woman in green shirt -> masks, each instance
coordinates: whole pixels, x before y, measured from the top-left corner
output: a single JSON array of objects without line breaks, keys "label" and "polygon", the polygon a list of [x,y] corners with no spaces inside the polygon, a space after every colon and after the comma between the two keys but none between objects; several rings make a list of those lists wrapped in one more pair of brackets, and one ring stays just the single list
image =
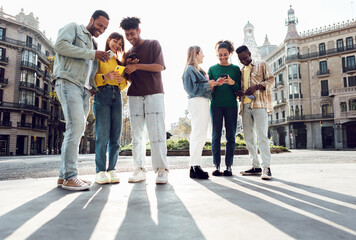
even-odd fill
[{"label": "woman in green shirt", "polygon": [[[209,68],[208,74],[209,78],[219,82],[219,86],[216,87],[212,94],[211,108],[212,130],[212,143],[213,161],[216,169],[213,173],[214,176],[232,176],[231,166],[233,165],[233,161],[235,146],[235,137],[237,124],[238,110],[238,106],[235,94],[236,90],[240,90],[241,82],[241,72],[239,67],[230,63],[228,58],[233,54],[234,50],[232,42],[225,40],[227,41],[219,41],[216,45],[217,56],[219,60],[219,63]],[[226,169],[224,172],[220,172],[221,153],[221,140],[223,121],[225,122],[226,139],[227,141],[226,145],[225,160]]]}]

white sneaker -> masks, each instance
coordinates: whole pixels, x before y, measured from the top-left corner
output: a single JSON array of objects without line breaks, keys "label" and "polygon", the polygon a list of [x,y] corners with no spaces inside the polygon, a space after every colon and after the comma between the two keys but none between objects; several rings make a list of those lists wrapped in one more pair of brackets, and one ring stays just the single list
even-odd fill
[{"label": "white sneaker", "polygon": [[128,182],[130,183],[134,183],[146,180],[146,174],[142,168],[138,168],[134,171],[133,175],[128,178]]},{"label": "white sneaker", "polygon": [[156,184],[166,184],[168,181],[168,171],[165,169],[159,169],[157,173],[156,182]]},{"label": "white sneaker", "polygon": [[99,184],[103,184],[110,183],[110,178],[106,173],[105,171],[101,171],[97,173],[96,176],[95,182]]},{"label": "white sneaker", "polygon": [[113,183],[120,183],[120,179],[117,175],[114,170],[112,170],[108,172],[108,174],[111,180],[110,182]]}]

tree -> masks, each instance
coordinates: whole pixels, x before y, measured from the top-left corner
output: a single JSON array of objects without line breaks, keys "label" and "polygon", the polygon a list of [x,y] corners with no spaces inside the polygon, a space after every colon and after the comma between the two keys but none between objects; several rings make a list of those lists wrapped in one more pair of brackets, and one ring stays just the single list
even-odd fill
[{"label": "tree", "polygon": [[191,123],[189,118],[188,117],[188,110],[185,110],[185,116],[180,118],[179,118],[178,122],[171,124],[171,128],[170,133],[176,138],[189,138],[191,131]]}]

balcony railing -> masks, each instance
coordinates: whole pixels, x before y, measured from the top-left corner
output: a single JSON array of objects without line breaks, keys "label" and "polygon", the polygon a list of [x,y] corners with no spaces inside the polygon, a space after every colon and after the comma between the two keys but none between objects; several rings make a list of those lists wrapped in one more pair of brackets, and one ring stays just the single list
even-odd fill
[{"label": "balcony railing", "polygon": [[273,106],[274,104],[274,107],[284,104],[286,104],[286,100],[284,97],[283,99],[279,99],[275,101],[274,100]]},{"label": "balcony railing", "polygon": [[9,60],[8,57],[2,56],[0,56],[0,63],[4,63],[7,64]]},{"label": "balcony railing", "polygon": [[8,83],[8,79],[2,78],[0,78],[0,87],[3,87],[7,85]]},{"label": "balcony railing", "polygon": [[21,81],[20,83],[20,87],[30,88],[35,90],[39,92],[43,95],[44,94],[44,90],[41,88],[37,86],[33,83],[25,82]]},{"label": "balcony railing", "polygon": [[274,125],[284,123],[287,121],[285,120],[287,119],[283,118],[281,119],[280,119],[269,121],[269,125]]},{"label": "balcony railing", "polygon": [[330,74],[330,70],[328,69],[324,70],[321,70],[317,71],[317,76],[319,77],[323,77],[331,75]]},{"label": "balcony railing", "polygon": [[334,117],[334,113],[329,113],[331,114],[317,114],[305,115],[291,116],[287,117],[287,120],[290,121],[295,121],[308,120],[325,119],[333,119]]},{"label": "balcony railing", "polygon": [[36,51],[42,59],[43,58],[49,65],[49,62],[45,53],[42,53],[38,46],[31,44],[26,43],[26,42],[10,38],[6,37],[7,36],[2,36],[1,38],[0,36],[0,41],[6,42],[17,46],[27,47],[32,49]]},{"label": "balcony railing", "polygon": [[0,121],[0,126],[7,127],[11,127],[12,126],[12,122],[10,121]]},{"label": "balcony railing", "polygon": [[348,74],[355,73],[356,71],[356,65],[349,65],[351,66],[347,66],[343,68],[343,72],[346,73],[350,73]]},{"label": "balcony railing", "polygon": [[354,51],[356,48],[354,45],[346,48],[335,48],[321,51],[317,52],[310,53],[304,54],[303,55],[299,54],[288,56],[287,56],[285,61],[288,62],[294,60],[304,60],[312,58],[316,58],[322,56],[328,56],[338,54],[343,52]]},{"label": "balcony railing", "polygon": [[22,109],[35,111],[46,115],[50,115],[51,113],[50,111],[39,108],[39,107],[27,104],[19,103],[4,102],[0,102],[0,107],[3,108],[9,108]]},{"label": "balcony railing", "polygon": [[356,112],[354,109],[353,111],[345,112],[341,112],[341,117],[348,118],[356,118]]},{"label": "balcony railing", "polygon": [[37,65],[28,61],[22,61],[21,63],[21,67],[22,66],[28,67],[34,70],[37,70]]},{"label": "balcony railing", "polygon": [[32,126],[33,129],[42,130],[47,130],[47,126],[44,126],[35,124],[33,125]]},{"label": "balcony railing", "polygon": [[31,123],[23,122],[17,122],[17,127],[28,128],[32,128],[32,124]]}]

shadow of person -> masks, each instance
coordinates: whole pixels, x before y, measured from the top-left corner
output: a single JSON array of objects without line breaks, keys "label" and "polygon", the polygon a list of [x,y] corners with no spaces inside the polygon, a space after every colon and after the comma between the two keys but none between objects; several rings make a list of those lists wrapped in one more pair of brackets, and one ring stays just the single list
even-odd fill
[{"label": "shadow of person", "polygon": [[[356,210],[347,206],[335,203],[325,200],[325,197],[329,198],[328,194],[331,194],[333,197],[336,193],[329,191],[323,191],[323,189],[318,189],[314,187],[314,191],[319,192],[323,192],[322,198],[319,198],[312,196],[293,191],[289,188],[284,188],[280,186],[275,186],[258,181],[254,181],[243,177],[235,177],[227,179],[241,186],[242,181],[249,184],[244,186],[254,191],[263,192],[264,195],[271,197],[279,201],[304,211],[328,220],[339,225],[356,231],[356,225],[353,220],[356,219]],[[274,181],[281,182],[285,181],[274,177]],[[263,190],[267,188],[274,191]],[[309,187],[304,185],[305,189]],[[345,198],[350,196],[345,195]]]},{"label": "shadow of person", "polygon": [[0,239],[4,239],[9,236],[13,233],[29,220],[48,207],[52,203],[59,200],[67,195],[55,188],[34,199],[29,201],[7,213],[1,216],[0,217]]},{"label": "shadow of person", "polygon": [[[264,188],[260,188],[237,180],[232,178],[226,178],[239,185],[235,188],[230,187],[211,181],[196,181],[201,185],[233,204],[256,215],[287,235],[295,239],[354,239],[356,236],[349,231],[343,230],[331,224],[329,224],[296,211],[287,207],[263,199],[263,197],[258,197],[237,189],[243,187],[259,194],[266,194],[270,191]],[[260,229],[261,227],[250,221],[251,229]],[[269,197],[276,198],[276,194],[270,194]]]},{"label": "shadow of person", "polygon": [[56,216],[41,227],[31,235],[27,239],[78,239],[90,239],[91,236],[100,217],[102,211],[107,203],[111,185],[102,185],[94,184],[89,191],[84,191],[72,193],[80,195],[75,199]]},{"label": "shadow of person", "polygon": [[[121,240],[122,239],[128,240],[151,239],[157,240],[192,239],[203,240],[205,239],[189,213],[174,191],[173,187],[169,184],[161,185],[157,185],[154,190],[155,196],[148,197],[150,194],[145,183],[136,183],[132,189],[128,201],[126,216],[119,229],[115,239]],[[150,200],[155,197],[158,202],[150,202]],[[157,215],[157,219],[155,219],[155,215]]]}]

